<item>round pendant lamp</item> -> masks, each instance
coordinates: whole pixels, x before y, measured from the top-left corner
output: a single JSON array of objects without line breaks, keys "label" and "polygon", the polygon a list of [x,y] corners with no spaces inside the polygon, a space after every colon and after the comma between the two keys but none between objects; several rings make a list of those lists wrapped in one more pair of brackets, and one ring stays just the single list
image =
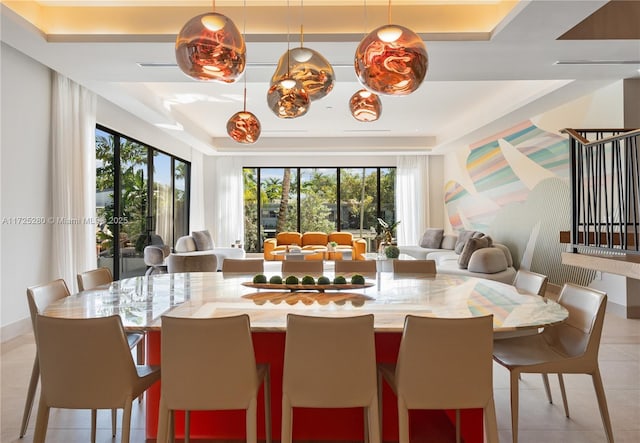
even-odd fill
[{"label": "round pendant lamp", "polygon": [[261,125],[257,117],[251,112],[244,110],[236,113],[227,121],[227,133],[236,142],[244,144],[254,144],[258,139],[261,132]]},{"label": "round pendant lamp", "polygon": [[183,72],[194,79],[215,81],[225,83],[234,83],[244,71],[246,63],[246,48],[244,39],[236,26],[227,16],[213,12],[197,15],[185,24],[178,35],[175,48],[176,58],[178,65]]},{"label": "round pendant lamp", "polygon": [[349,104],[351,113],[356,120],[363,122],[370,122],[378,120],[381,115],[382,109],[382,105],[378,95],[365,89],[361,89],[351,96]]},{"label": "round pendant lamp", "polygon": [[428,57],[425,44],[419,36],[412,31],[402,26],[389,24],[379,27],[370,33],[360,42],[355,55],[355,72],[361,83],[368,89],[379,94],[392,95],[407,95],[415,91],[422,83],[426,75],[428,67]]},{"label": "round pendant lamp", "polygon": [[270,86],[267,95],[267,100],[269,108],[273,111],[276,116],[283,119],[296,118],[302,116],[307,113],[311,101],[308,94],[304,88],[301,82],[285,75],[285,77]]},{"label": "round pendant lamp", "polygon": [[289,50],[281,56],[280,60],[271,80],[271,86],[287,76],[300,82],[312,101],[320,99],[327,95],[333,89],[335,78],[335,74],[332,66],[321,54],[314,50],[304,47],[300,47]]}]

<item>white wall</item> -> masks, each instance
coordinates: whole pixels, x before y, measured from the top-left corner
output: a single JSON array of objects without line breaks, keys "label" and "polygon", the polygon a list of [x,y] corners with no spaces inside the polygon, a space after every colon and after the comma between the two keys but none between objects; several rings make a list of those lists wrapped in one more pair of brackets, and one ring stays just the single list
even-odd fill
[{"label": "white wall", "polygon": [[0,239],[0,294],[2,342],[31,329],[26,296],[26,287],[46,282],[53,278],[52,262],[56,258],[50,247],[51,226],[35,218],[36,224],[15,220],[16,217],[44,217],[50,216],[50,137],[51,79],[50,70],[3,43],[1,49],[1,88],[0,141],[1,193],[0,210],[2,221]]}]

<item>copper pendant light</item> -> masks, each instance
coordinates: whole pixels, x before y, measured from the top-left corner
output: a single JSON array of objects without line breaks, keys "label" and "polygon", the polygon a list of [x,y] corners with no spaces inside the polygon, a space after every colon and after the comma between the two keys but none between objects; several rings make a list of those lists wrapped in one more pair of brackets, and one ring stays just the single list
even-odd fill
[{"label": "copper pendant light", "polygon": [[[280,66],[285,58],[286,73],[277,78],[275,72],[271,84],[267,94],[267,101],[269,107],[277,117],[287,119],[300,117],[307,113],[310,105],[311,100],[302,82],[292,77],[291,70],[291,58],[292,52],[289,47],[290,39],[289,25],[287,22],[287,51],[281,58]],[[287,9],[289,12],[289,1],[287,1]]]},{"label": "copper pendant light", "polygon": [[227,133],[236,142],[244,144],[252,144],[257,141],[261,133],[261,125],[257,117],[251,112],[244,110],[236,113],[231,117],[227,123]]},{"label": "copper pendant light", "polygon": [[422,83],[426,75],[428,67],[428,57],[425,44],[419,36],[405,27],[399,25],[387,24],[376,29],[370,33],[360,42],[355,55],[355,72],[362,84],[370,90],[380,94],[395,95],[407,95],[415,91]]},{"label": "copper pendant light", "polygon": [[357,120],[363,122],[370,122],[378,120],[381,115],[382,109],[382,105],[378,95],[365,89],[362,89],[353,94],[349,103],[351,114]]},{"label": "copper pendant light", "polygon": [[312,101],[320,99],[327,95],[333,89],[335,78],[335,74],[331,65],[321,54],[314,50],[303,46],[289,50],[281,57],[275,72],[272,77],[271,82],[272,85],[284,78],[288,72],[290,77],[300,82]]},{"label": "copper pendant light", "polygon": [[307,113],[310,103],[310,98],[303,86],[299,81],[298,81],[287,76],[271,86],[268,91],[267,97],[268,105],[277,117],[287,119],[300,117]]},{"label": "copper pendant light", "polygon": [[[253,144],[259,139],[261,132],[261,124],[257,117],[252,113],[247,110],[247,74],[245,73],[244,77],[243,110],[236,113],[229,119],[226,126],[228,135],[236,142],[244,144]],[[246,35],[246,0],[243,0],[243,7],[244,15],[243,22],[243,35]]]},{"label": "copper pendant light", "polygon": [[225,83],[234,83],[244,71],[246,63],[246,48],[244,39],[235,24],[227,17],[218,13],[210,12],[191,18],[183,27],[176,38],[175,52],[178,65],[183,72],[194,79],[215,81]]}]

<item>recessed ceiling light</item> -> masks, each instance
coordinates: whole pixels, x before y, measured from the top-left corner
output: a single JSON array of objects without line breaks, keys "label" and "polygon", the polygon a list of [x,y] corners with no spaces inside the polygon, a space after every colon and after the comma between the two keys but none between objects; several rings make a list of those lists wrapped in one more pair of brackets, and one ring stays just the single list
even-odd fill
[{"label": "recessed ceiling light", "polygon": [[160,123],[155,123],[154,126],[165,129],[180,131],[184,130],[183,126],[179,123],[172,124]]}]

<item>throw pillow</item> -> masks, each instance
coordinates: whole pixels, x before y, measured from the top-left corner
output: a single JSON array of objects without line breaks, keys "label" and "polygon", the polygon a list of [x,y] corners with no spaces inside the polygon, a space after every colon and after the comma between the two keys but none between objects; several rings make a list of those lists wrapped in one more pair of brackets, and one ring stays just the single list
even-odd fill
[{"label": "throw pillow", "polygon": [[456,254],[461,254],[466,242],[475,235],[477,231],[475,231],[461,230],[458,235],[458,238],[454,250]]},{"label": "throw pillow", "polygon": [[472,256],[468,264],[468,271],[473,272],[477,272],[487,274],[491,274],[504,271],[507,269],[507,261],[503,252],[498,247],[488,247],[477,251]]},{"label": "throw pillow", "polygon": [[485,237],[479,238],[475,238],[471,237],[473,238],[468,239],[459,257],[458,262],[459,268],[463,269],[467,269],[470,260],[472,255],[476,250],[488,247],[488,241]]},{"label": "throw pillow", "polygon": [[424,248],[435,249],[440,249],[444,233],[444,229],[428,228],[424,233],[420,242],[420,246]]},{"label": "throw pillow", "polygon": [[443,237],[441,244],[441,249],[454,250],[457,242],[457,236],[453,234],[445,234]]},{"label": "throw pillow", "polygon": [[196,246],[196,250],[200,251],[213,249],[214,246],[212,238],[208,230],[202,231],[196,231],[192,232],[192,236],[194,240]]}]

